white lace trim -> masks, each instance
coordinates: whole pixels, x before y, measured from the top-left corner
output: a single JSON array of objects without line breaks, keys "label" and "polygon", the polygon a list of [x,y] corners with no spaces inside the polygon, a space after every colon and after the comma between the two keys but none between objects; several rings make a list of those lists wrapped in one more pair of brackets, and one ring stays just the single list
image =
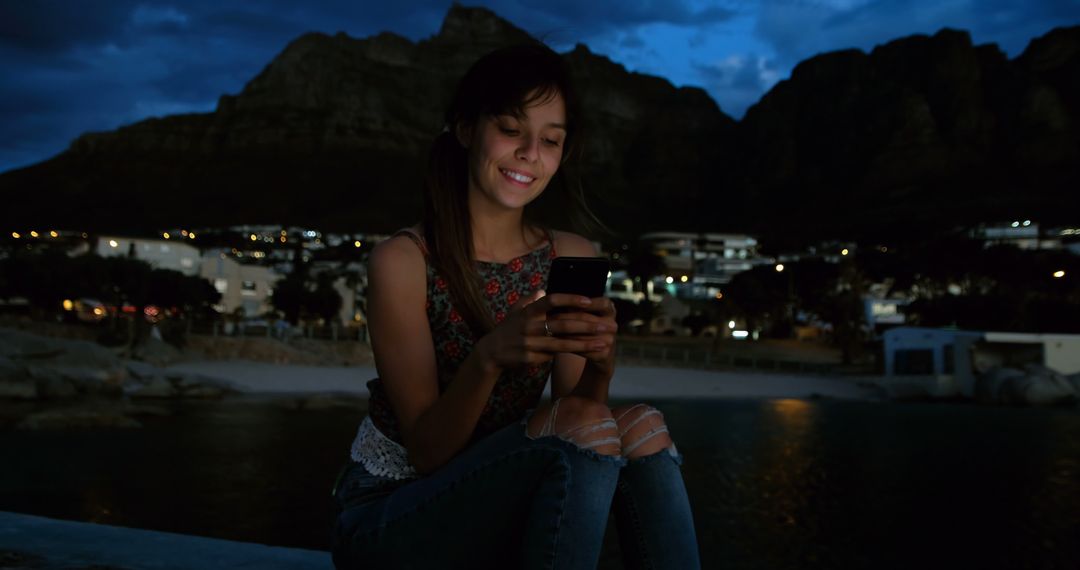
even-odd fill
[{"label": "white lace trim", "polygon": [[361,423],[351,447],[350,455],[353,460],[361,463],[370,474],[399,480],[415,478],[418,476],[415,469],[408,461],[407,450],[402,446],[379,431],[372,421],[369,415]]}]

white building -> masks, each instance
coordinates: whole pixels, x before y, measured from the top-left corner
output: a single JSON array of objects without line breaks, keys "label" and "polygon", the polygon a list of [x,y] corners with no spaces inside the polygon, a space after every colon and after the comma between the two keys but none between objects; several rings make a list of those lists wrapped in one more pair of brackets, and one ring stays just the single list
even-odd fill
[{"label": "white building", "polygon": [[273,288],[281,276],[264,266],[241,264],[231,257],[222,253],[205,258],[201,268],[201,276],[209,280],[223,297],[215,309],[225,314],[230,314],[241,308],[245,317],[252,317],[262,315],[272,310],[271,299]]},{"label": "white building", "polygon": [[760,256],[757,252],[758,243],[755,238],[742,234],[663,232],[655,232],[641,235],[639,239],[651,246],[652,250],[664,260],[667,273],[664,277],[682,295],[700,298],[714,298],[736,274],[753,269],[757,265],[774,263],[773,259]]},{"label": "white building", "polygon": [[116,236],[100,236],[94,252],[101,257],[128,257],[145,261],[155,268],[177,271],[189,276],[199,275],[201,256],[199,250],[190,244],[180,240],[135,238]]}]

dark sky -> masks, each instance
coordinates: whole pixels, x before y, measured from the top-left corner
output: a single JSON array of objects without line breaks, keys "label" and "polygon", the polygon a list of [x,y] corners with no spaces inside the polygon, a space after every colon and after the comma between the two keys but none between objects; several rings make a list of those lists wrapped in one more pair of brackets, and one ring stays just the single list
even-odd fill
[{"label": "dark sky", "polygon": [[[362,0],[290,1],[187,0],[180,2],[121,0],[0,0],[0,171],[35,163],[61,152],[81,132],[113,129],[151,116],[212,111],[220,94],[239,92],[290,40],[310,30],[364,37],[386,30],[417,40],[434,35],[451,4],[450,0]],[[466,4],[485,6],[563,51],[580,42],[635,71],[663,76],[677,85],[703,86],[729,115],[738,117],[776,82],[787,77],[795,63],[817,53],[850,47],[867,48],[914,32],[931,34],[945,26],[969,30],[977,43],[996,43],[1011,56],[1017,56],[1031,39],[1059,26],[1080,24],[1080,0],[484,0]]]}]

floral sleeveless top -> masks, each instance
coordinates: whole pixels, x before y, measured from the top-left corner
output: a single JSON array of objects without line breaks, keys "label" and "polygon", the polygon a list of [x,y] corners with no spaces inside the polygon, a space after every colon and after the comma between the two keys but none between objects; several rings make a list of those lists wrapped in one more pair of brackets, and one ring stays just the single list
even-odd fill
[{"label": "floral sleeveless top", "polygon": [[[437,373],[440,395],[447,388],[464,360],[472,350],[477,340],[469,327],[453,305],[447,283],[433,266],[423,240],[412,231],[404,230],[395,235],[406,235],[415,242],[427,259],[427,294],[426,309],[436,354]],[[484,297],[496,324],[505,319],[508,311],[519,299],[546,287],[551,261],[556,255],[552,234],[547,231],[547,243],[540,248],[505,263],[476,261],[476,269],[482,280]],[[540,365],[530,365],[504,371],[495,384],[473,434],[473,442],[521,419],[528,410],[537,407],[551,370],[551,361]],[[377,378],[368,382],[370,420],[382,435],[400,445],[401,439],[396,420],[381,379]]]}]

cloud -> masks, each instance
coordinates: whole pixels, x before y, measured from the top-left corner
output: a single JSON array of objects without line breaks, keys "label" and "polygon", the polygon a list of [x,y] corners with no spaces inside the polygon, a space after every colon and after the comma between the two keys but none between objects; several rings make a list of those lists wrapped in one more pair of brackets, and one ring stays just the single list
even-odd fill
[{"label": "cloud", "polygon": [[921,2],[906,0],[761,0],[755,33],[774,48],[780,61],[787,67],[821,52],[855,47],[866,50],[890,40],[915,34],[932,34],[946,27],[970,31],[975,43],[996,43],[1011,56],[1016,56],[1032,38],[1045,33],[1055,26],[1075,24],[1080,20],[1080,0],[944,0]]},{"label": "cloud", "polygon": [[722,59],[706,63],[695,62],[694,68],[706,90],[713,96],[724,112],[738,118],[780,79],[780,73],[773,60],[759,54],[741,54],[728,56]]}]

